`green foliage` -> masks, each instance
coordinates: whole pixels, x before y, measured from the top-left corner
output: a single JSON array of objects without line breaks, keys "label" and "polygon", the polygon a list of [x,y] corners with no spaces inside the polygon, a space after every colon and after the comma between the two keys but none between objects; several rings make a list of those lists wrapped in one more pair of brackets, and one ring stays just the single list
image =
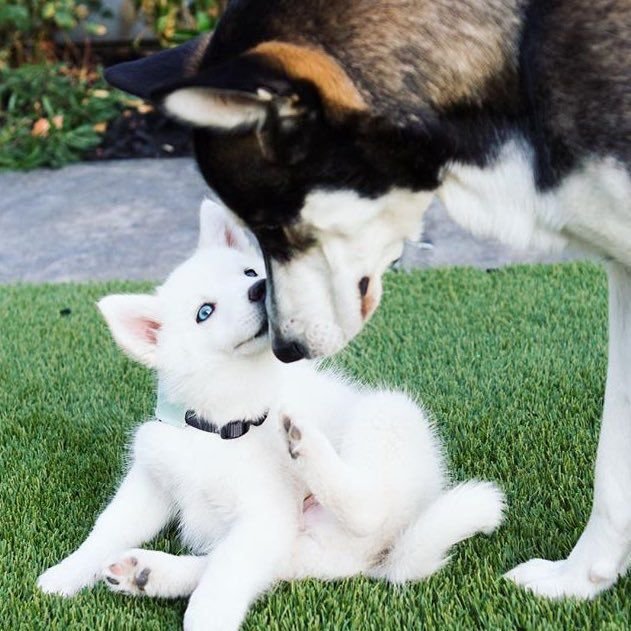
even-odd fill
[{"label": "green foliage", "polygon": [[96,73],[86,78],[81,73],[72,71],[60,64],[24,65],[16,69],[8,68],[0,69],[0,170],[11,169],[30,169],[43,166],[58,167],[81,158],[85,152],[99,145],[106,122],[117,116],[122,108],[122,95],[108,87]]},{"label": "green foliage", "polygon": [[[593,471],[606,366],[606,278],[597,266],[572,264],[561,266],[515,267],[488,274],[475,270],[443,270],[386,276],[384,302],[365,332],[337,359],[354,376],[369,384],[380,383],[420,396],[434,416],[456,479],[474,477],[496,480],[508,492],[507,522],[491,537],[478,536],[456,547],[447,567],[429,580],[396,589],[362,578],[333,582],[305,581],[281,585],[256,603],[243,626],[245,631],[391,631],[628,630],[631,617],[631,575],[621,579],[615,588],[591,602],[541,600],[500,578],[503,572],[534,555],[555,559],[566,557],[589,517]],[[139,422],[153,411],[155,393],[150,372],[126,359],[116,347],[94,305],[105,293],[148,290],[147,284],[112,284],[0,287],[0,460],[3,480],[0,486],[0,622],[6,631],[52,629],[108,631],[130,629],[179,630],[186,601],[129,597],[113,594],[101,585],[69,599],[44,595],[35,588],[37,575],[75,549],[88,534],[99,511],[111,497],[125,468],[126,444]],[[177,553],[182,549],[171,530],[149,546]]]},{"label": "green foliage", "polygon": [[159,37],[161,43],[166,46],[181,43],[202,33],[210,31],[215,25],[219,15],[221,2],[217,0],[134,0],[139,11],[143,14],[149,25]]},{"label": "green foliage", "polygon": [[[88,35],[103,35],[106,27],[93,19],[112,15],[102,7],[102,0],[0,0],[0,64],[32,62],[52,59],[52,45],[56,33],[65,33],[82,25]],[[225,1],[219,0],[129,0],[165,46],[181,43],[201,33],[208,32],[214,27]]]},{"label": "green foliage", "polygon": [[96,22],[85,22],[89,16],[103,15],[101,0],[0,0],[0,63],[23,63],[27,61],[36,62],[52,58],[54,37],[56,33],[65,33],[83,24],[89,34],[103,34],[105,28]]},{"label": "green foliage", "polygon": [[[81,159],[85,153],[99,144],[107,122],[121,112],[121,96],[107,87],[94,72],[88,79],[84,69],[72,71],[57,62],[59,36],[81,25],[88,35],[103,35],[105,27],[94,20],[94,16],[107,16],[100,0],[0,0],[0,169],[30,169],[43,166],[56,167]],[[148,25],[158,36],[163,45],[177,44],[213,28],[224,3],[220,0],[128,0],[143,16]]]}]

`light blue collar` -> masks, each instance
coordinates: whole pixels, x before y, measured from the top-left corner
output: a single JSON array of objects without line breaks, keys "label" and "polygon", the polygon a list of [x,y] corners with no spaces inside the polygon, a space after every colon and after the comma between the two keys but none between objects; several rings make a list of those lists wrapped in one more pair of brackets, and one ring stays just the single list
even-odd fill
[{"label": "light blue collar", "polygon": [[158,381],[157,404],[156,402],[155,415],[156,419],[173,426],[178,427],[186,427],[185,417],[186,417],[187,407],[173,403],[167,397],[163,386]]},{"label": "light blue collar", "polygon": [[221,439],[228,440],[239,438],[248,433],[251,427],[260,427],[268,417],[269,410],[265,411],[262,415],[255,419],[237,419],[220,426],[207,419],[198,415],[195,411],[173,403],[167,397],[163,387],[158,382],[158,390],[155,416],[157,420],[179,428],[192,427],[198,430],[218,435]]}]

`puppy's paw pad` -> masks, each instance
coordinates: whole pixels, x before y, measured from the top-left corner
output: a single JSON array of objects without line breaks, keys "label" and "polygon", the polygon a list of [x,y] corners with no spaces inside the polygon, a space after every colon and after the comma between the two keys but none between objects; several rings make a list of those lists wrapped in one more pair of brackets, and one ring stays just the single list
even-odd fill
[{"label": "puppy's paw pad", "polygon": [[285,432],[288,448],[290,455],[293,459],[297,459],[301,454],[299,449],[302,438],[302,432],[289,416],[283,414],[282,420],[283,428]]},{"label": "puppy's paw pad", "polygon": [[136,595],[140,594],[144,592],[148,584],[151,572],[150,568],[141,564],[136,556],[126,556],[106,566],[102,573],[102,577],[112,591],[121,592]]},{"label": "puppy's paw pad", "polygon": [[107,567],[113,580],[107,581],[115,585],[114,577],[119,576],[124,576],[128,575],[131,569],[137,566],[138,562],[137,557],[129,557],[125,559],[116,563],[112,563]]}]

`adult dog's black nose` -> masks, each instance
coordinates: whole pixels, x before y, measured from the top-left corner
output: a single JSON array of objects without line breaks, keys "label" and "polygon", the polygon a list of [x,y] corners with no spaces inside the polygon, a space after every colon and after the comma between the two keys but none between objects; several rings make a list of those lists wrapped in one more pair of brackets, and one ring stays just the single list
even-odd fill
[{"label": "adult dog's black nose", "polygon": [[301,343],[294,341],[286,341],[274,337],[272,345],[273,351],[278,359],[285,363],[289,363],[297,361],[307,357],[307,350]]},{"label": "adult dog's black nose", "polygon": [[248,297],[250,301],[254,303],[259,302],[265,299],[266,293],[266,283],[265,279],[261,279],[253,284],[248,290]]}]

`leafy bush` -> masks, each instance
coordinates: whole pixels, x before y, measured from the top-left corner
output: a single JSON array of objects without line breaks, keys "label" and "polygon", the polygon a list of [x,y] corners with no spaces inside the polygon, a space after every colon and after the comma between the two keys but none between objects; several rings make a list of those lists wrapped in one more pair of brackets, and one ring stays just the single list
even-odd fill
[{"label": "leafy bush", "polygon": [[[88,72],[84,69],[72,69],[58,62],[56,43],[76,26],[82,26],[87,34],[103,35],[105,27],[92,19],[95,15],[107,17],[100,0],[0,0],[0,169],[28,169],[42,166],[57,167],[82,158],[89,151],[99,145],[108,123],[122,111],[125,97],[109,88],[95,71]],[[163,45],[173,45],[212,29],[226,0],[125,0],[142,14]],[[63,52],[62,59],[73,56]],[[70,45],[65,51],[74,50]]]},{"label": "leafy bush", "polygon": [[181,43],[201,33],[207,32],[214,28],[221,11],[226,4],[225,0],[134,0],[137,8],[145,18],[148,24],[155,32],[163,46]]},{"label": "leafy bush", "polygon": [[37,62],[52,58],[55,33],[65,33],[82,24],[88,34],[103,34],[105,26],[94,22],[87,22],[88,17],[96,15],[105,16],[109,13],[103,9],[101,0],[0,0],[0,62],[16,64],[28,61]]},{"label": "leafy bush", "polygon": [[11,169],[29,169],[42,166],[58,167],[81,158],[89,150],[99,145],[107,123],[121,112],[125,98],[122,94],[109,88],[95,71],[86,77],[80,72],[59,64],[24,65],[16,69],[5,68],[0,70],[0,170]]}]

